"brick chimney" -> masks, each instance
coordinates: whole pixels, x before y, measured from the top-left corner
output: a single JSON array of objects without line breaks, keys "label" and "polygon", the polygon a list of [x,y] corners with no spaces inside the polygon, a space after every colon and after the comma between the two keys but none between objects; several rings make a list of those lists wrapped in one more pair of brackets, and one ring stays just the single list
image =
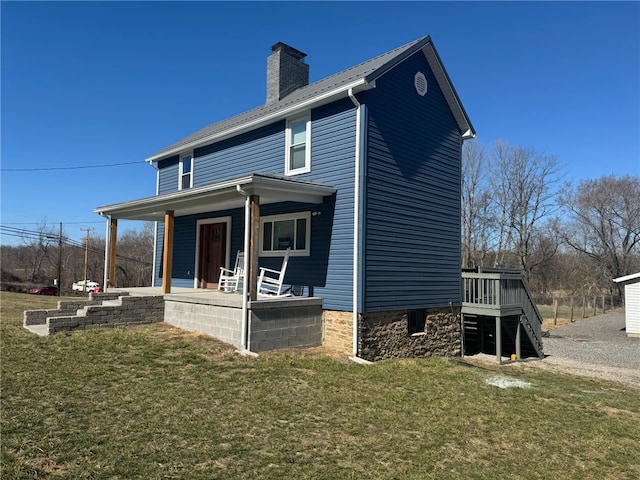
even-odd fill
[{"label": "brick chimney", "polygon": [[267,65],[267,103],[277,101],[299,88],[308,85],[309,81],[309,65],[304,62],[306,54],[281,42],[279,42],[271,47],[272,53],[268,58]]}]

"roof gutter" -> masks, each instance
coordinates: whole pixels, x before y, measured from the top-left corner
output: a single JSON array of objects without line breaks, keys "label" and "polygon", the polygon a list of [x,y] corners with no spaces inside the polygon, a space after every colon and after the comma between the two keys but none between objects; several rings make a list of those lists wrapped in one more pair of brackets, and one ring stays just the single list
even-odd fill
[{"label": "roof gutter", "polygon": [[278,110],[265,116],[229,129],[190,142],[152,156],[147,158],[145,161],[151,164],[165,158],[179,153],[183,151],[192,149],[212,143],[238,134],[273,122],[286,117],[301,110],[308,109],[318,104],[321,104],[334,99],[355,90],[359,91],[371,88],[365,79],[363,78],[341,87],[337,89],[331,90],[323,94]]}]

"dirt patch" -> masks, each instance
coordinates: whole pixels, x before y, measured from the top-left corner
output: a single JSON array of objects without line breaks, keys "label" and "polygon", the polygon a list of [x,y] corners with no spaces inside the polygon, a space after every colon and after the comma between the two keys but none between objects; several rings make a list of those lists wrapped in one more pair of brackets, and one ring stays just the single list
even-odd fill
[{"label": "dirt patch", "polygon": [[[591,364],[558,357],[548,357],[540,360],[536,359],[532,359],[519,362],[510,362],[503,365],[503,367],[507,368],[527,370],[528,369],[539,369],[557,373],[567,374],[592,378],[596,378],[613,382],[617,382],[640,390],[640,372],[630,369]],[[495,356],[484,354],[479,354],[465,357],[465,361],[474,365],[483,366],[495,366],[497,363]]]}]

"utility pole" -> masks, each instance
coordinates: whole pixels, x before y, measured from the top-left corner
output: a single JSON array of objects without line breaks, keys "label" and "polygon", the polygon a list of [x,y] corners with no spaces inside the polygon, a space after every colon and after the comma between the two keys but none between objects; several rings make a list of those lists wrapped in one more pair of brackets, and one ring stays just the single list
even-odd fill
[{"label": "utility pole", "polygon": [[62,221],[59,225],[58,248],[58,270],[57,274],[58,280],[58,286],[57,293],[59,297],[61,295],[62,281],[62,277],[61,279],[62,273]]},{"label": "utility pole", "polygon": [[86,293],[87,285],[87,280],[88,258],[88,254],[89,236],[89,232],[94,229],[92,228],[88,228],[84,229],[80,229],[86,232],[85,249],[85,255],[84,272],[83,289],[83,293]]}]

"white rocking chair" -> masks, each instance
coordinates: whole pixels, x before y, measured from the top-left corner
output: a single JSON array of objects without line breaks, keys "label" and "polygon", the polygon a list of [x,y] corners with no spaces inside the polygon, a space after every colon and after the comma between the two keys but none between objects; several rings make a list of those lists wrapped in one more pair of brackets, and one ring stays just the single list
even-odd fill
[{"label": "white rocking chair", "polygon": [[289,258],[290,248],[288,248],[285,252],[281,269],[279,270],[275,270],[262,267],[260,269],[257,286],[257,290],[258,296],[267,297],[286,297],[291,296],[291,292],[283,293],[282,294],[283,282]]},{"label": "white rocking chair", "polygon": [[244,252],[238,251],[235,262],[234,269],[232,270],[222,267],[220,267],[221,272],[218,284],[218,289],[225,292],[232,292],[238,290],[240,283],[244,281],[245,273],[245,259]]}]

